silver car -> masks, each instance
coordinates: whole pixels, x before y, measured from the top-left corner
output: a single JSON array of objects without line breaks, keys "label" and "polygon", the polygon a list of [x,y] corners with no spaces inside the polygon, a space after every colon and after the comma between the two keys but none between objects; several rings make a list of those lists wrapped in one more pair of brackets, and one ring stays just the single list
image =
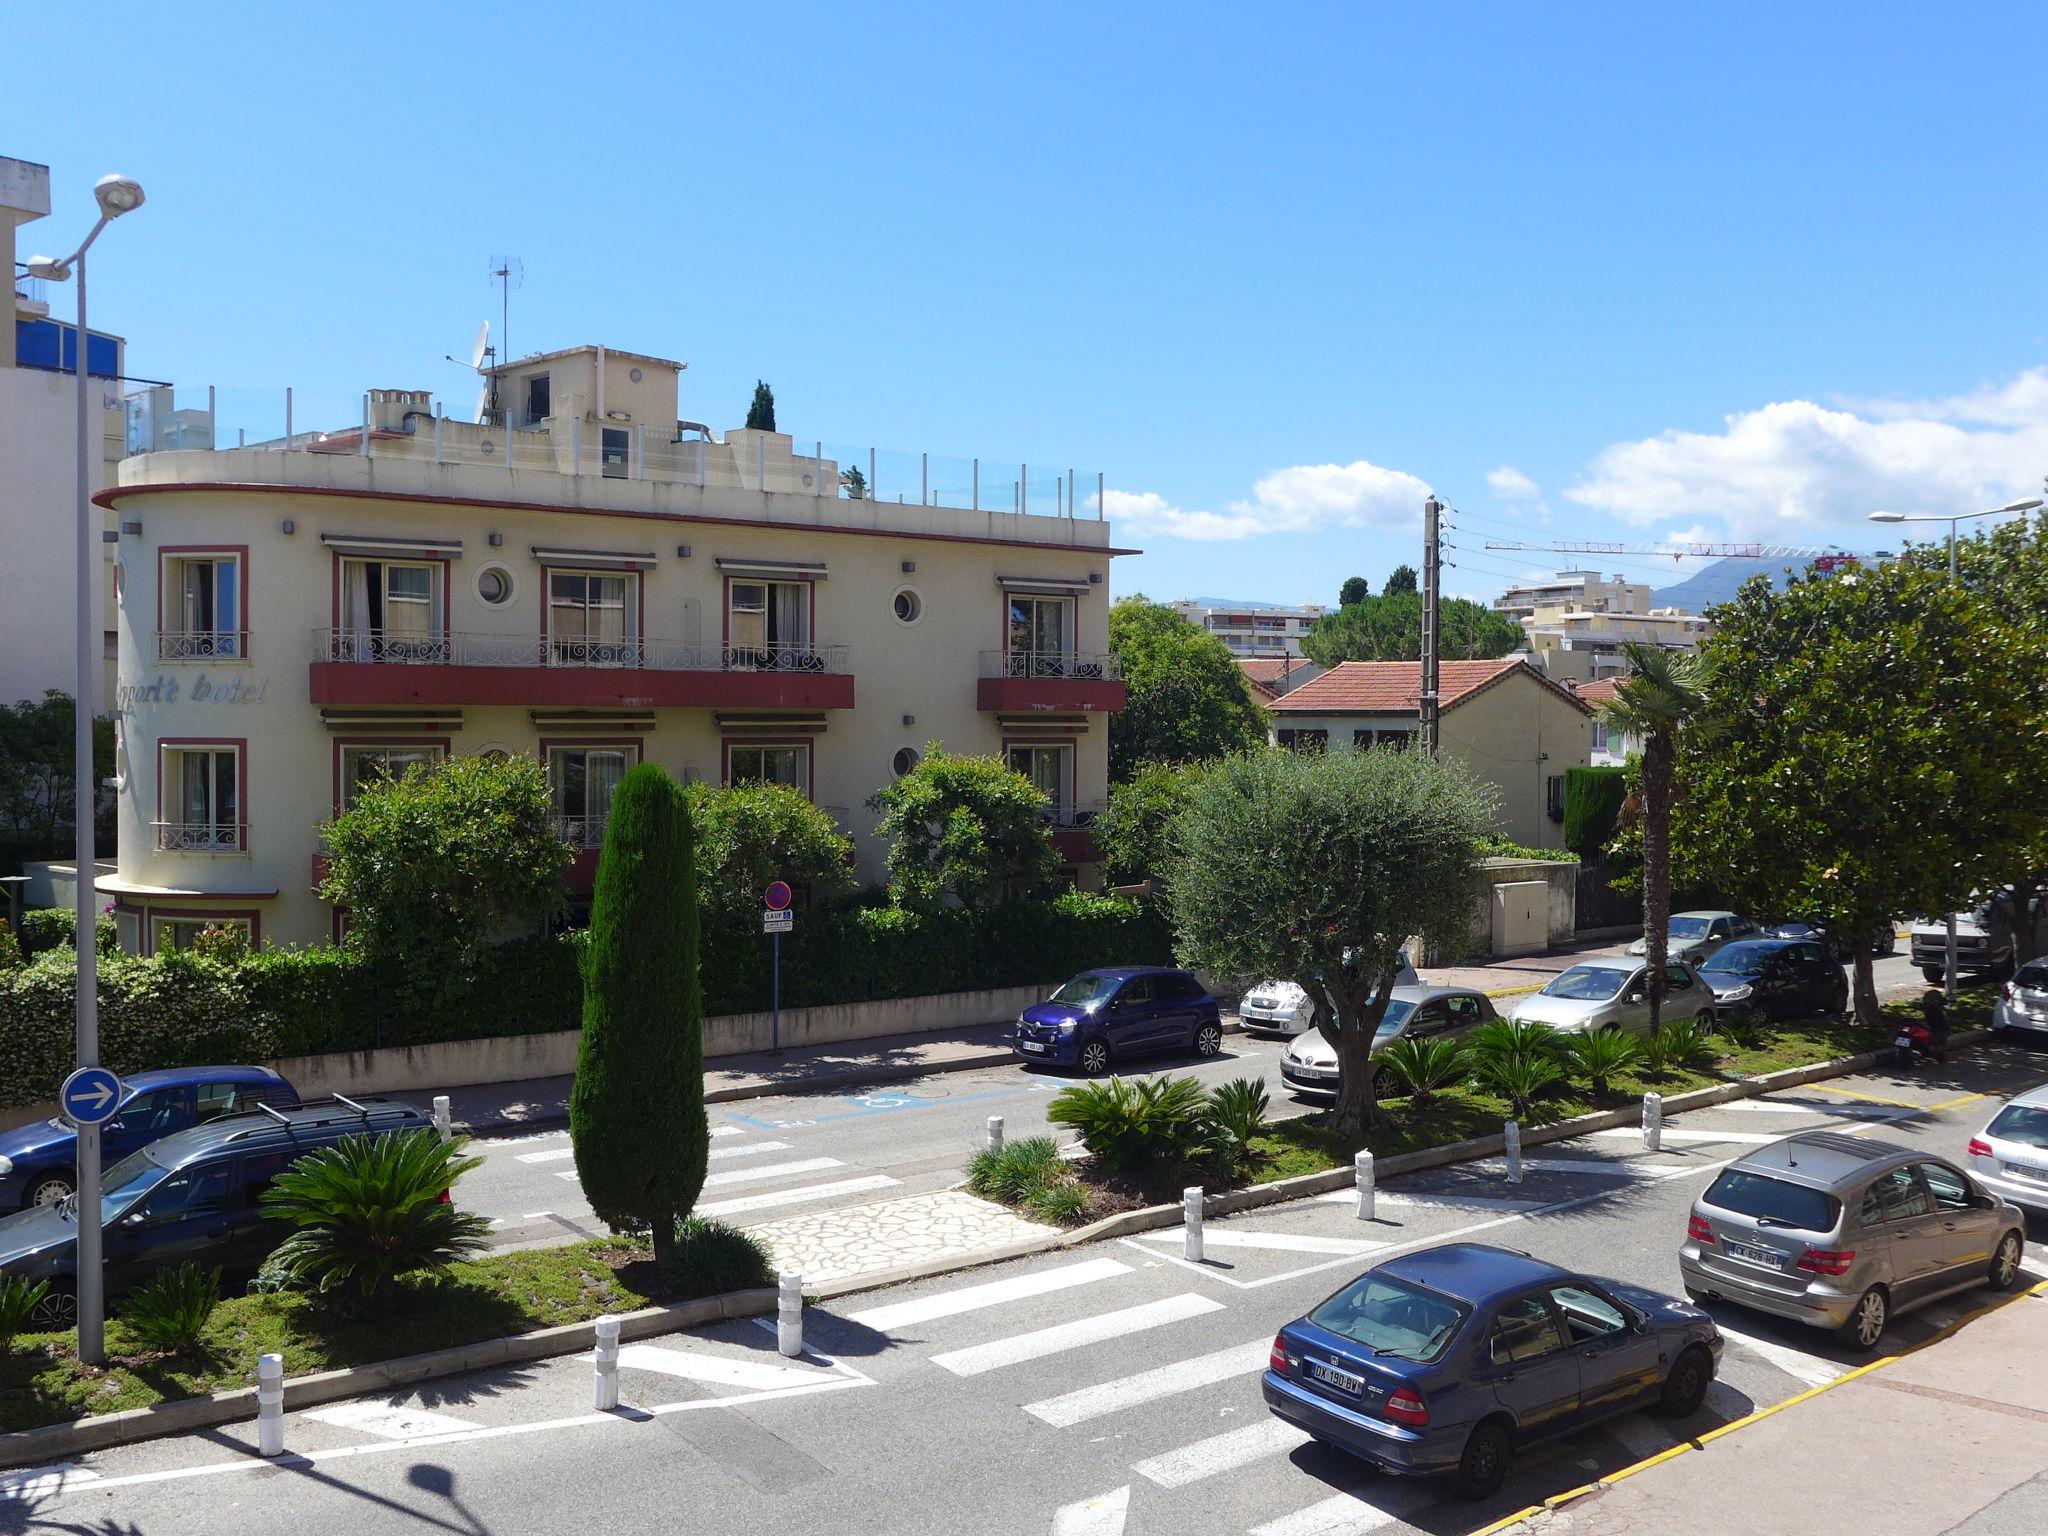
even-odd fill
[{"label": "silver car", "polygon": [[[1670,915],[1667,924],[1667,960],[1694,962],[1704,960],[1722,946],[1737,939],[1758,937],[1762,930],[1751,920],[1729,911],[1689,911]],[[1629,955],[1642,956],[1647,953],[1647,939],[1639,939],[1628,947]]]},{"label": "silver car", "polygon": [[1983,1128],[1968,1144],[1969,1171],[1980,1186],[2014,1204],[2048,1215],[2048,1083],[2017,1095],[1998,1109]]},{"label": "silver car", "polygon": [[[1296,1035],[1309,1028],[1313,1020],[1313,1008],[1306,992],[1295,981],[1260,981],[1248,990],[1240,1001],[1237,1012],[1241,1023],[1246,1032]],[[1401,954],[1396,980],[1396,986],[1420,985],[1420,980],[1405,950]]]},{"label": "silver car", "polygon": [[[1638,960],[1624,957],[1596,957],[1575,964],[1538,991],[1516,1003],[1509,1016],[1516,1022],[1540,1023],[1571,1033],[1613,1029],[1635,1034],[1647,1034],[1650,1018],[1647,997],[1648,968]],[[1660,1017],[1664,1023],[1695,1019],[1703,1029],[1711,1026],[1715,1017],[1713,992],[1687,965],[1674,963],[1666,967],[1667,986]]]},{"label": "silver car", "polygon": [[1842,1343],[1865,1350],[1875,1347],[1891,1317],[1979,1283],[2009,1289],[2020,1273],[2026,1223],[2022,1212],[1943,1159],[1900,1146],[1817,1130],[1765,1146],[1729,1165],[1693,1205],[1679,1258],[1683,1284],[1691,1300],[1720,1299],[1836,1332]]},{"label": "silver car", "polygon": [[2037,959],[2025,963],[2002,987],[1995,1005],[1992,1026],[1995,1031],[2048,1034],[2048,959]]},{"label": "silver car", "polygon": [[[1479,1026],[1498,1019],[1491,1003],[1483,994],[1472,989],[1425,985],[1395,987],[1371,1048],[1375,1054],[1399,1038],[1462,1037]],[[1299,1095],[1334,1095],[1338,1085],[1337,1051],[1320,1030],[1310,1029],[1292,1039],[1281,1057],[1282,1079]]]}]

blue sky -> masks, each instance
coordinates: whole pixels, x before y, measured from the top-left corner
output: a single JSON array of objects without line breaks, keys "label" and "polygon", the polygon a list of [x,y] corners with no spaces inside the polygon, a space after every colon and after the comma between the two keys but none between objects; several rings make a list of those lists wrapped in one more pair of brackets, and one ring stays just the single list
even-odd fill
[{"label": "blue sky", "polygon": [[[497,308],[486,257],[523,257],[510,328],[516,352],[593,341],[685,359],[683,414],[736,426],[757,375],[775,385],[783,427],[802,438],[1106,472],[1121,539],[1148,552],[1117,566],[1117,589],[1307,601],[1416,557],[1424,485],[1459,507],[1450,589],[1488,594],[1518,572],[1578,563],[1575,556],[1483,551],[1485,538],[1661,540],[1681,536],[1876,547],[1861,514],[1880,505],[1953,513],[2037,490],[2048,467],[2048,324],[2042,319],[2039,80],[2048,12],[2023,6],[1125,6],[612,7],[583,11],[504,0],[370,11],[217,4],[194,14],[116,2],[15,20],[37,46],[0,91],[0,152],[51,164],[58,215],[21,233],[33,250],[75,241],[105,170],[134,174],[151,200],[96,250],[94,319],[131,337],[130,371],[253,402],[295,385],[307,416],[368,386],[434,387],[459,411],[475,388],[445,362]],[[1594,556],[1589,563],[1662,582],[1689,572],[1666,558]],[[81,106],[70,60],[120,38]]]}]

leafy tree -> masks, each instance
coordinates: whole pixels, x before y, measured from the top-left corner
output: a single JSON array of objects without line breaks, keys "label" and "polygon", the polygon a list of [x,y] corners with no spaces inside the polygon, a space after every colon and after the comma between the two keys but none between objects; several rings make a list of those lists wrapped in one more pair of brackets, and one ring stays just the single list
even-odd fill
[{"label": "leafy tree", "polygon": [[1105,878],[1109,884],[1132,884],[1161,875],[1171,848],[1171,826],[1202,770],[1196,767],[1155,764],[1143,767],[1127,782],[1112,785],[1107,810],[1093,825],[1095,842],[1103,857]]},{"label": "leafy tree", "polygon": [[569,1110],[576,1173],[594,1212],[616,1230],[650,1228],[656,1261],[666,1265],[675,1250],[680,1222],[693,1208],[706,1176],[710,1133],[704,1108],[698,902],[691,816],[683,791],[659,765],[642,764],[627,772],[616,788],[597,874],[584,967],[583,1028]]},{"label": "leafy tree", "polygon": [[856,466],[849,466],[841,470],[839,478],[847,498],[859,500],[868,499],[869,493],[865,474]]},{"label": "leafy tree", "polygon": [[758,378],[744,424],[746,430],[777,431],[773,389]]},{"label": "leafy tree", "polygon": [[[71,695],[52,688],[39,700],[0,706],[0,843],[14,843],[17,856],[68,855],[74,827],[74,709]],[[102,716],[94,719],[94,775],[102,783],[114,773],[114,734],[112,717]],[[102,806],[96,831],[102,851],[113,847],[107,806]]]},{"label": "leafy tree", "polygon": [[1717,734],[1711,725],[1698,722],[1703,710],[1703,689],[1711,678],[1713,663],[1704,657],[1627,640],[1621,646],[1631,671],[1602,713],[1604,721],[1617,734],[1633,734],[1644,742],[1641,767],[1642,873],[1648,1000],[1652,1035],[1659,1029],[1665,990],[1672,872],[1670,846],[1671,813],[1674,796],[1674,766],[1681,734],[1692,732],[1703,746]]},{"label": "leafy tree", "polygon": [[869,798],[868,806],[882,814],[876,833],[892,840],[886,863],[894,898],[901,907],[929,910],[952,900],[969,909],[995,906],[1020,890],[1039,893],[1050,885],[1060,865],[1047,828],[1045,795],[998,757],[948,753],[934,740],[914,769]]},{"label": "leafy tree", "polygon": [[699,895],[705,906],[752,910],[759,907],[767,884],[777,879],[808,887],[813,900],[825,900],[853,890],[852,841],[840,833],[830,814],[787,785],[751,784],[722,788],[699,784],[685,790],[695,833],[695,852]]},{"label": "leafy tree", "polygon": [[1412,566],[1404,563],[1395,568],[1389,575],[1382,589],[1383,595],[1414,594],[1418,592],[1418,574]]},{"label": "leafy tree", "polygon": [[[1704,877],[1746,908],[1816,917],[1836,933],[1856,937],[1853,964],[1856,1017],[1871,1028],[1879,1024],[1869,941],[1900,914],[1950,912],[2009,877],[2037,822],[2039,764],[2005,749],[2005,741],[2039,740],[2043,716],[2025,661],[2002,648],[2013,629],[1991,603],[1927,565],[1893,561],[1847,579],[1796,579],[1780,592],[1756,578],[1718,610],[1709,668],[1695,712],[1714,723],[1713,735],[1681,735],[1676,774],[1687,801],[1674,850],[1685,872]],[[1654,862],[1645,823],[1645,871]],[[1646,741],[1645,788],[1652,768]]]},{"label": "leafy tree", "polygon": [[1164,605],[1134,594],[1113,604],[1109,619],[1109,645],[1120,663],[1127,694],[1126,706],[1110,720],[1110,776],[1113,782],[1128,782],[1145,764],[1180,764],[1204,761],[1256,747],[1265,741],[1266,719],[1243,673],[1223,642]]},{"label": "leafy tree", "polygon": [[1622,766],[1571,767],[1565,773],[1564,846],[1582,854],[1598,854],[1613,838],[1627,792],[1627,773]]},{"label": "leafy tree", "polygon": [[1363,576],[1352,576],[1345,580],[1340,588],[1339,607],[1348,606],[1362,601],[1371,595],[1370,583]]},{"label": "leafy tree", "polygon": [[[1327,667],[1354,660],[1419,660],[1421,647],[1423,601],[1414,591],[1395,591],[1365,599],[1321,616],[1303,637],[1302,650],[1313,660]],[[1442,659],[1494,659],[1509,654],[1524,643],[1522,627],[1490,609],[1465,599],[1445,598],[1439,603]]]},{"label": "leafy tree", "polygon": [[1304,755],[1273,749],[1226,759],[1196,782],[1176,826],[1177,848],[1167,867],[1167,895],[1182,963],[1222,975],[1253,975],[1294,980],[1314,1002],[1314,1023],[1335,1046],[1340,1072],[1333,1124],[1340,1135],[1356,1137],[1378,1117],[1372,1040],[1388,1003],[1408,936],[1461,944],[1472,930],[1477,894],[1476,843],[1492,826],[1494,799],[1457,760],[1401,751]]}]

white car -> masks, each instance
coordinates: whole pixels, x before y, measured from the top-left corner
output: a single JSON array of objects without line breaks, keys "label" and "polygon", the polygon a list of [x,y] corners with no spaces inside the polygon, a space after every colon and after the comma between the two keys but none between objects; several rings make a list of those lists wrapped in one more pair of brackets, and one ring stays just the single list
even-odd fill
[{"label": "white car", "polygon": [[2002,988],[1994,1008],[1993,1030],[2048,1034],[2048,959],[2035,959],[2024,964]]},{"label": "white car", "polygon": [[[1519,1001],[1509,1015],[1514,1022],[1541,1023],[1568,1032],[1616,1029],[1637,1035],[1649,1032],[1649,1010],[1646,998],[1647,966],[1630,957],[1594,957],[1571,966],[1539,991]],[[1711,1026],[1714,1015],[1714,992],[1685,965],[1674,963],[1666,968],[1667,986],[1661,1014],[1662,1022],[1696,1019],[1703,1028]]]},{"label": "white car", "polygon": [[[1313,1011],[1308,996],[1298,984],[1291,981],[1262,981],[1249,989],[1240,1001],[1237,1012],[1242,1026],[1247,1032],[1296,1035],[1309,1028],[1312,1022]],[[1396,978],[1396,986],[1419,986],[1420,980],[1404,948]]]},{"label": "white car", "polygon": [[2021,1093],[2000,1107],[1968,1145],[1969,1172],[1990,1192],[2034,1212],[2048,1214],[2048,1084]]},{"label": "white car", "polygon": [[[1436,1036],[1461,1038],[1480,1026],[1498,1019],[1489,1000],[1482,993],[1466,988],[1417,985],[1394,988],[1371,1048],[1375,1054],[1402,1037],[1426,1038]],[[1337,1051],[1320,1030],[1312,1029],[1296,1036],[1283,1051],[1281,1066],[1283,1081],[1298,1094],[1335,1095],[1338,1081]]]}]

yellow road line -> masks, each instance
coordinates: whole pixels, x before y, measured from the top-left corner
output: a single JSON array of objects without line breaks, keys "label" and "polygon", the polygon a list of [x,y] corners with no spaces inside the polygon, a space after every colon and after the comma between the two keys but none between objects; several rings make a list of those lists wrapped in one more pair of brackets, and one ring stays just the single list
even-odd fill
[{"label": "yellow road line", "polygon": [[1803,1085],[1814,1090],[1872,1103],[1924,1112],[1937,1106],[1927,1106],[1895,1098],[1876,1095],[1819,1082]]},{"label": "yellow road line", "polygon": [[1483,995],[1490,999],[1504,997],[1521,995],[1541,990],[1539,985],[1525,986],[1487,991]]},{"label": "yellow road line", "polygon": [[1926,1106],[1926,1113],[1937,1113],[1994,1096],[1987,1092],[1973,1092]]}]

